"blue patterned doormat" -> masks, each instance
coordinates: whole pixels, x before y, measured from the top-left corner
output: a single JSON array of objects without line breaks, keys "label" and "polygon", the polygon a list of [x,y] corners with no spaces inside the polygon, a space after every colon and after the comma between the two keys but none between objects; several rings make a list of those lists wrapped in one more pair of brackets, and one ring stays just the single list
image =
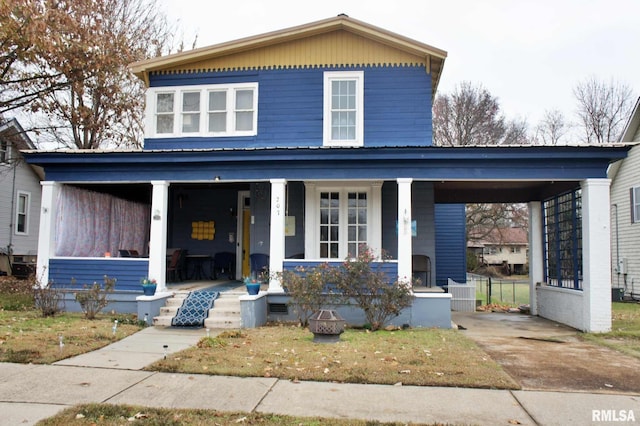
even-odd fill
[{"label": "blue patterned doormat", "polygon": [[219,296],[219,292],[213,291],[200,290],[196,291],[190,292],[181,305],[172,321],[172,326],[183,326],[187,327],[202,326],[204,325],[204,320],[208,317],[209,311],[212,307],[215,299]]}]

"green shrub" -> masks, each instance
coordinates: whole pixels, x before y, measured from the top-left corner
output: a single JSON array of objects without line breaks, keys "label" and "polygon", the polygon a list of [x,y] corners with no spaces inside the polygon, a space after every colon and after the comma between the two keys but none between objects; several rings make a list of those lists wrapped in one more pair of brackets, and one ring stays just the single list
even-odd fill
[{"label": "green shrub", "polygon": [[105,307],[109,304],[108,295],[114,292],[116,280],[105,275],[102,287],[99,283],[95,282],[90,286],[84,285],[82,290],[75,293],[75,300],[79,303],[86,319],[95,319],[96,315]]},{"label": "green shrub", "polygon": [[[365,246],[361,246],[357,257],[353,259],[348,258],[341,266],[332,272],[332,282],[336,284],[336,289],[346,298],[354,300],[359,307],[364,311],[367,322],[373,332],[380,329],[392,318],[399,315],[402,309],[411,306],[413,299],[412,290],[412,283],[397,280],[390,282],[389,276],[383,271],[379,263],[373,263],[376,259],[371,249]],[[383,253],[383,261],[385,257]]]},{"label": "green shrub", "polygon": [[327,301],[327,293],[332,294],[334,303],[338,303],[338,295],[330,291],[328,284],[332,282],[333,276],[335,272],[328,264],[324,263],[311,268],[298,267],[294,270],[287,270],[277,274],[277,278],[282,284],[283,288],[291,297],[289,302],[297,316],[299,323],[302,327],[308,326],[308,321],[312,314],[321,309]]}]

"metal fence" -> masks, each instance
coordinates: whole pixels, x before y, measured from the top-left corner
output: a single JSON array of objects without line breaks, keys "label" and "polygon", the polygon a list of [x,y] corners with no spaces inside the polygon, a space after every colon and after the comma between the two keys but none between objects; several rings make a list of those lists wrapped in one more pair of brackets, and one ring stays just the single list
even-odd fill
[{"label": "metal fence", "polygon": [[528,304],[530,300],[529,287],[529,282],[524,280],[520,280],[498,279],[475,275],[470,275],[467,279],[467,283],[475,283],[476,291],[476,299],[481,305],[494,304],[503,304],[517,306]]}]

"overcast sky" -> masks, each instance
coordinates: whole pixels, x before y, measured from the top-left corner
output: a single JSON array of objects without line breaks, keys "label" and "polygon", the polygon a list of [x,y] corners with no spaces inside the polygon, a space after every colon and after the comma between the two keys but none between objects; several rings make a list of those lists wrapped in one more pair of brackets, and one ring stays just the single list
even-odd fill
[{"label": "overcast sky", "polygon": [[177,19],[187,45],[198,35],[197,48],[329,18],[344,12],[351,17],[433,46],[448,52],[438,93],[450,93],[462,80],[481,84],[498,98],[505,115],[510,118],[526,118],[532,128],[547,110],[560,109],[570,121],[574,119],[576,104],[573,89],[577,83],[591,77],[608,82],[612,80],[630,85],[636,97],[640,92],[640,0],[370,0],[366,1],[342,0],[226,0],[161,0],[170,19]]}]

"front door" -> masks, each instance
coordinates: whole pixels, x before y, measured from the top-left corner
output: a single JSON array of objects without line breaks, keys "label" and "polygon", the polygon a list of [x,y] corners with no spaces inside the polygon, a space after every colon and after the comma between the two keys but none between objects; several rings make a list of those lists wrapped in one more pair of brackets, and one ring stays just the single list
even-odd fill
[{"label": "front door", "polygon": [[237,243],[236,264],[241,266],[236,269],[236,279],[242,280],[241,279],[250,275],[250,264],[249,260],[250,250],[250,231],[251,225],[250,196],[250,191],[240,191],[238,194],[238,212]]}]

